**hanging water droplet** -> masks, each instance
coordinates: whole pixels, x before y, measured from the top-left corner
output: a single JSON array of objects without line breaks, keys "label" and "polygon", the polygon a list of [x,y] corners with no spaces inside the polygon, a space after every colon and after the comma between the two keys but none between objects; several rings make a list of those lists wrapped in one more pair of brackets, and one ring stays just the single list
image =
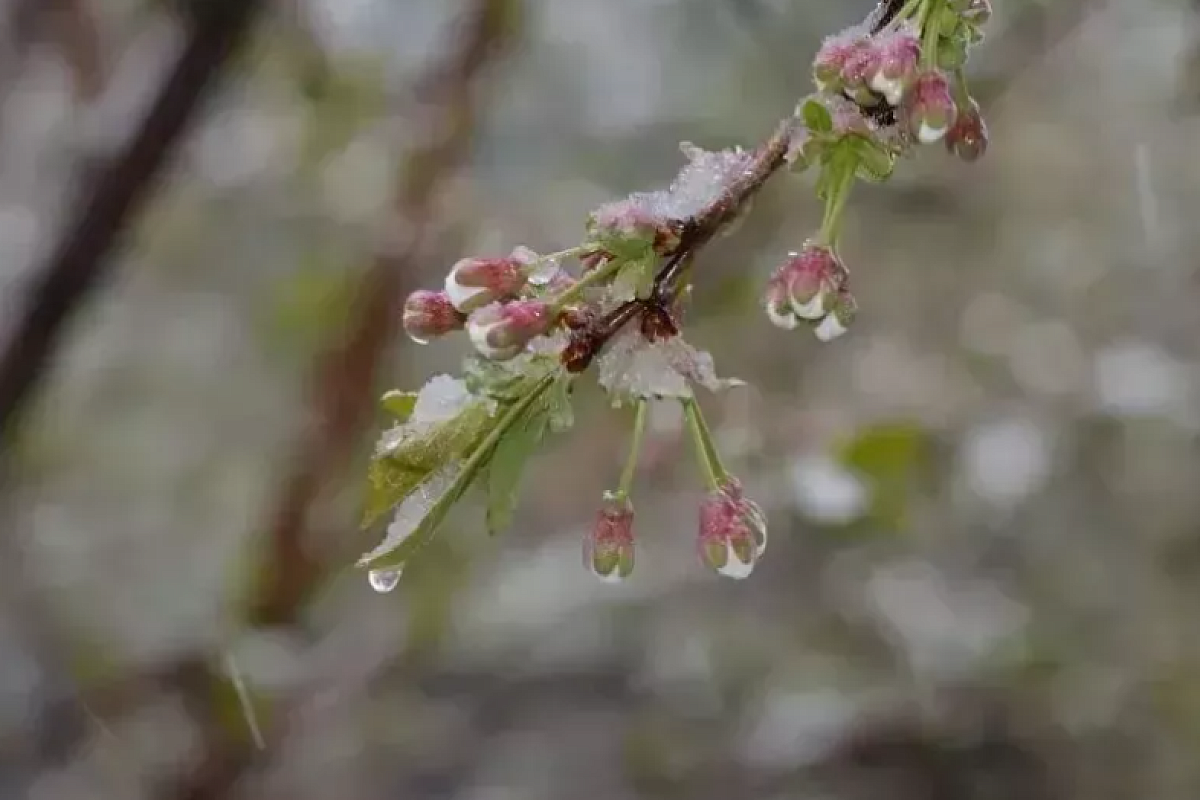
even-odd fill
[{"label": "hanging water droplet", "polygon": [[401,577],[402,571],[398,569],[386,569],[384,570],[370,570],[368,574],[368,580],[370,585],[373,590],[379,593],[387,593],[395,589],[398,584]]},{"label": "hanging water droplet", "polygon": [[408,335],[411,341],[417,344],[422,345],[426,345],[429,343],[429,339],[421,338],[409,332]]}]

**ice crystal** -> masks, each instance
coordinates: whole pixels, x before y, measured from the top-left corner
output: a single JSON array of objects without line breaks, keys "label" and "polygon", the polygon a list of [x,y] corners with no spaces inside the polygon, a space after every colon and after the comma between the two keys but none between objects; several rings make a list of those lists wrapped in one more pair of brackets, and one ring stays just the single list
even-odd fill
[{"label": "ice crystal", "polygon": [[743,385],[741,380],[718,378],[711,354],[692,347],[680,335],[648,342],[637,329],[627,328],[614,338],[609,348],[598,360],[599,381],[618,404],[625,400],[636,398],[689,398],[693,396],[692,384],[698,384],[712,391]]},{"label": "ice crystal", "polygon": [[442,374],[433,377],[424,385],[418,394],[411,418],[412,423],[432,423],[446,421],[458,415],[474,398],[467,389],[464,381],[446,374]]}]

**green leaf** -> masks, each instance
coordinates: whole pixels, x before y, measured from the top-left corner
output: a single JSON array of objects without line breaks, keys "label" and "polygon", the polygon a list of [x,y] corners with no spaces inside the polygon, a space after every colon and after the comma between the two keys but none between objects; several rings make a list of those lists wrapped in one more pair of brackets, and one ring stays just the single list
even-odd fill
[{"label": "green leaf", "polygon": [[855,136],[853,144],[857,159],[857,176],[865,180],[880,182],[884,181],[891,176],[895,163],[895,155],[879,143],[865,137]]},{"label": "green leaf", "polygon": [[520,399],[503,407],[498,416],[491,418],[491,424],[486,433],[473,447],[449,487],[445,489],[410,535],[394,547],[380,551],[373,551],[360,559],[358,567],[372,569],[385,569],[402,567],[408,559],[430,541],[450,510],[474,482],[488,464],[498,443],[544,395],[555,379],[553,374],[546,374],[527,384],[527,390]]},{"label": "green leaf", "polygon": [[549,428],[552,433],[565,433],[573,427],[574,421],[573,407],[571,397],[571,393],[573,389],[573,376],[565,375],[555,380],[551,386],[547,397]]},{"label": "green leaf", "polygon": [[526,464],[541,443],[549,422],[549,413],[546,403],[540,403],[535,405],[501,437],[489,459],[488,507],[486,516],[489,533],[494,534],[509,526],[519,497],[520,481]]},{"label": "green leaf", "polygon": [[403,423],[408,421],[415,407],[418,394],[414,392],[404,392],[393,390],[385,393],[382,397],[380,403],[383,410],[395,417],[398,423]]},{"label": "green leaf", "polygon": [[833,129],[833,121],[831,113],[825,105],[816,98],[809,98],[803,103],[801,111],[802,118],[807,128],[814,133],[830,133]]},{"label": "green leaf", "polygon": [[387,513],[418,487],[423,480],[428,477],[429,471],[416,470],[403,467],[385,458],[380,458],[371,463],[368,469],[368,484],[364,501],[364,508],[360,526],[366,529]]},{"label": "green leaf", "polygon": [[380,458],[388,461],[403,469],[426,474],[453,458],[461,456],[472,449],[475,444],[491,428],[493,411],[489,402],[481,400],[467,405],[455,418],[424,428],[413,428],[412,433],[396,450]]}]

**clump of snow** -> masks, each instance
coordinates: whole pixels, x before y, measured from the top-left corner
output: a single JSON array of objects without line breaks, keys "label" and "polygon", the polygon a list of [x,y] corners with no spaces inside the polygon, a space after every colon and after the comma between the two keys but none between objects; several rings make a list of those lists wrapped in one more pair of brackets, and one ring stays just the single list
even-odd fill
[{"label": "clump of snow", "polygon": [[463,380],[444,374],[432,377],[419,391],[414,409],[410,420],[416,423],[428,422],[432,423],[446,421],[458,415],[474,398],[468,390]]},{"label": "clump of snow", "polygon": [[635,327],[628,327],[616,336],[598,362],[599,382],[613,398],[614,404],[637,398],[693,398],[692,383],[698,384],[712,391],[716,391],[745,384],[740,380],[718,378],[711,354],[692,347],[680,335],[648,342]]},{"label": "clump of snow", "polygon": [[439,500],[451,486],[462,470],[462,462],[450,461],[435,471],[397,506],[393,520],[387,529],[383,541],[375,548],[360,559],[362,565],[387,553],[402,545],[414,532]]},{"label": "clump of snow", "polygon": [[376,446],[376,456],[385,456],[393,454],[409,441],[426,435],[437,425],[454,419],[469,405],[480,400],[470,393],[463,380],[443,374],[433,377],[419,390],[412,414],[408,421],[384,432]]},{"label": "clump of snow", "polygon": [[594,212],[593,219],[603,226],[614,226],[636,222],[646,225],[671,222],[684,222],[698,215],[715,202],[740,178],[745,175],[753,160],[753,154],[739,147],[713,152],[708,151],[684,141],[680,146],[688,161],[667,189],[634,193],[623,199],[604,204]]}]

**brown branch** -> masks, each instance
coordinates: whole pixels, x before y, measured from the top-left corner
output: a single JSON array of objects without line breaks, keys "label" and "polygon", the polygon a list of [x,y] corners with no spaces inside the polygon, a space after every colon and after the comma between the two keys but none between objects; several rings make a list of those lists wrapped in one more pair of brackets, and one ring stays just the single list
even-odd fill
[{"label": "brown branch", "polygon": [[36,271],[24,312],[12,330],[0,359],[0,451],[10,452],[19,419],[54,356],[72,314],[82,306],[109,271],[122,235],[153,187],[156,180],[236,46],[245,37],[262,6],[262,0],[205,0],[205,13],[198,13],[188,41],[136,135],[99,178],[43,267]]}]

